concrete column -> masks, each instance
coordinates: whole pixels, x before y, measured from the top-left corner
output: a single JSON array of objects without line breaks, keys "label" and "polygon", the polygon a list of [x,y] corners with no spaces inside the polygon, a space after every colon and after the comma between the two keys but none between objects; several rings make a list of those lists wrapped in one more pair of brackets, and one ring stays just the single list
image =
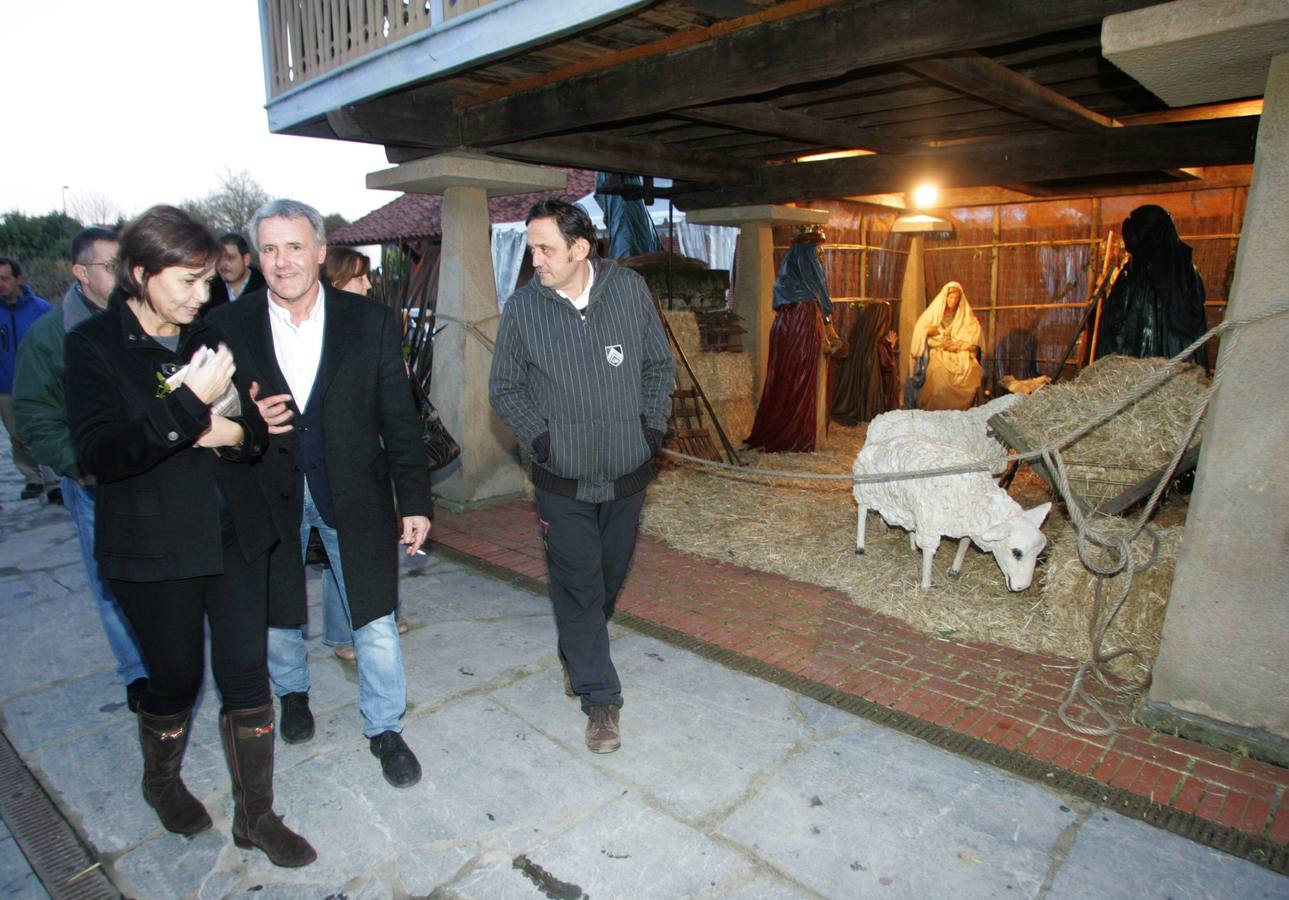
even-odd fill
[{"label": "concrete column", "polygon": [[448,508],[463,509],[520,495],[525,478],[517,460],[514,437],[491,410],[486,391],[492,356],[490,348],[462,323],[473,323],[489,340],[496,337],[499,313],[491,255],[488,196],[564,188],[568,180],[563,172],[468,154],[449,154],[421,159],[367,175],[368,188],[443,194],[442,239],[437,309],[447,327],[435,338],[431,397],[444,423],[462,447],[460,459],[435,483],[435,494]]},{"label": "concrete column", "polygon": [[[1289,766],[1289,621],[1285,614],[1289,580],[1284,551],[1289,544],[1289,477],[1285,475],[1289,430],[1284,359],[1289,342],[1289,316],[1281,316],[1246,327],[1223,339],[1216,368],[1223,378],[1206,416],[1202,450],[1148,701],[1139,715],[1147,723],[1228,748],[1242,747],[1255,756]],[[1171,105],[1216,102],[1263,92],[1264,104],[1227,320],[1243,319],[1285,306],[1289,258],[1284,252],[1289,228],[1289,87],[1289,7],[1285,4],[1181,0],[1105,19],[1102,38],[1106,56]]]},{"label": "concrete column", "polygon": [[744,352],[751,354],[754,360],[753,372],[754,380],[752,388],[754,401],[759,401],[768,365],[768,348],[769,332],[773,319],[771,304],[773,286],[776,275],[773,264],[773,233],[770,224],[754,223],[742,223],[736,246],[737,270],[733,293],[733,310],[743,320],[746,331],[743,335]]},{"label": "concrete column", "polygon": [[912,369],[911,347],[914,328],[919,317],[927,306],[924,263],[924,236],[915,233],[911,238],[901,290],[900,312],[898,325],[899,339],[899,382],[901,389]]},{"label": "concrete column", "polygon": [[[1286,653],[1289,624],[1285,614],[1289,588],[1285,549],[1289,534],[1289,480],[1285,471],[1289,432],[1283,360],[1289,341],[1289,315],[1248,327],[1223,340],[1217,363],[1223,379],[1208,411],[1199,467],[1150,694],[1156,713],[1172,710],[1274,735],[1282,764],[1289,761],[1289,657]],[[1289,229],[1289,62],[1287,53],[1273,62],[1258,137],[1254,167],[1227,319],[1245,318],[1288,303],[1289,260],[1284,251]]]},{"label": "concrete column", "polygon": [[829,217],[827,211],[785,206],[759,205],[686,211],[686,221],[691,224],[737,226],[741,230],[736,246],[737,268],[733,299],[734,312],[742,318],[746,331],[743,337],[744,351],[755,355],[753,401],[758,402],[764,385],[768,362],[769,333],[773,320],[772,298],[775,279],[772,226],[776,224],[826,224]]}]

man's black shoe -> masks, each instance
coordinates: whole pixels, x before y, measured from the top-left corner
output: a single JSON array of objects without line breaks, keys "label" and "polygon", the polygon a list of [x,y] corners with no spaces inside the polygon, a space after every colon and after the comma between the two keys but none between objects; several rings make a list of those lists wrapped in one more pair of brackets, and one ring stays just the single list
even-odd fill
[{"label": "man's black shoe", "polygon": [[282,739],[287,743],[293,744],[307,742],[313,738],[315,731],[314,719],[308,704],[308,694],[304,692],[293,692],[280,696],[281,716],[279,729]]},{"label": "man's black shoe", "polygon": [[60,487],[54,487],[47,492],[46,496],[49,503],[55,505],[64,505],[63,495]]},{"label": "man's black shoe", "polygon": [[38,497],[42,494],[44,489],[42,484],[36,483],[27,483],[19,496],[23,500],[32,499]]},{"label": "man's black shoe", "polygon": [[127,708],[132,713],[137,713],[144,692],[147,686],[147,678],[139,678],[127,685]]},{"label": "man's black shoe", "polygon": [[397,788],[409,787],[416,784],[421,779],[421,767],[416,757],[403,740],[401,733],[386,731],[370,738],[370,750],[380,761],[385,780],[391,785]]}]

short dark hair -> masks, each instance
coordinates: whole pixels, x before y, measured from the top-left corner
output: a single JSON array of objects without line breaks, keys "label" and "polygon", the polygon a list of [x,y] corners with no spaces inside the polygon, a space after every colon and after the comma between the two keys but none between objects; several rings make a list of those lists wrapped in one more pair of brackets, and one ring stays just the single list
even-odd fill
[{"label": "short dark hair", "polygon": [[21,277],[22,273],[21,267],[16,260],[6,257],[0,256],[0,266],[7,265],[11,268],[11,273],[14,278]]},{"label": "short dark hair", "polygon": [[545,218],[553,218],[566,243],[570,246],[579,238],[586,239],[593,253],[596,249],[597,239],[595,228],[588,214],[580,207],[558,198],[551,197],[540,201],[532,206],[525,220],[526,225],[536,219]]},{"label": "short dark hair", "polygon": [[72,238],[71,247],[71,259],[74,264],[84,264],[89,261],[88,257],[92,252],[92,245],[98,241],[116,242],[120,239],[118,233],[114,230],[99,226],[89,226],[78,233]]},{"label": "short dark hair", "polygon": [[221,245],[236,245],[240,254],[244,256],[249,255],[251,251],[249,244],[241,234],[234,232],[229,232],[220,236],[218,240]]},{"label": "short dark hair", "polygon": [[[145,282],[165,269],[177,266],[205,268],[219,258],[221,247],[207,227],[179,208],[161,205],[150,208],[127,226],[121,236],[118,255],[117,286],[128,296],[150,305]],[[134,269],[143,268],[142,278],[135,278]]]}]

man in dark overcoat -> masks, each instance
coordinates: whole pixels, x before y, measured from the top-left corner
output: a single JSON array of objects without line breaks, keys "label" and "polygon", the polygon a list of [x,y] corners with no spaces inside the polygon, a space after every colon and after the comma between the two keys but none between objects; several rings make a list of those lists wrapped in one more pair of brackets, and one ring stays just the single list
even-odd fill
[{"label": "man in dark overcoat", "polygon": [[311,530],[316,528],[331,562],[329,572],[352,624],[364,732],[388,782],[397,787],[411,786],[420,779],[420,765],[402,737],[406,690],[395,615],[399,547],[415,554],[429,535],[432,500],[417,416],[401,353],[401,327],[395,311],[322,283],[318,276],[326,251],[323,220],[314,208],[294,200],[273,200],[259,209],[248,224],[248,235],[257,251],[267,287],[213,311],[210,317],[226,334],[240,369],[249,368],[255,380],[257,404],[270,429],[270,445],[257,469],[283,539],[269,561],[273,596],[291,598],[286,610],[269,623],[269,673],[281,704],[280,734],[291,743],[311,740],[315,728],[308,702],[309,680],[304,628],[307,619],[303,554]]}]

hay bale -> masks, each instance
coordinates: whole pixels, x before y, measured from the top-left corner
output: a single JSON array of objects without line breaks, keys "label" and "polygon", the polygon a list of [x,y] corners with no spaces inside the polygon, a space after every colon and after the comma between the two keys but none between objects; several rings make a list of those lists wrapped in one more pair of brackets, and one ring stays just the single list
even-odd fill
[{"label": "hay bale", "polygon": [[[1107,667],[1118,676],[1139,682],[1146,677],[1158,653],[1163,623],[1184,528],[1179,525],[1155,529],[1160,539],[1159,557],[1150,568],[1133,576],[1131,588],[1123,606],[1113,621],[1101,648],[1103,652],[1126,646],[1138,648],[1143,658],[1127,655],[1110,662]],[[1093,603],[1095,577],[1083,564],[1078,555],[1076,532],[1071,527],[1051,542],[1046,566],[1042,576],[1043,603],[1053,632],[1065,636],[1061,644],[1082,637],[1082,652],[1072,655],[1079,659],[1089,658],[1091,650],[1087,635]],[[1108,580],[1103,590],[1103,603],[1107,610],[1117,597],[1126,576],[1122,574]],[[1145,559],[1150,551],[1150,538],[1142,533],[1133,544],[1134,558]],[[1109,563],[1108,557],[1098,556],[1096,561],[1100,566]]]},{"label": "hay bale", "polygon": [[[1209,383],[1202,367],[1188,364],[1150,393],[1062,450],[1073,490],[1093,507],[1102,505],[1148,477],[1169,463],[1188,424],[1202,400]],[[1032,449],[1055,442],[1097,416],[1113,402],[1156,373],[1166,360],[1109,356],[1084,369],[1076,379],[1044,386],[1002,417]],[[1203,429],[1199,429],[1192,443],[1197,446]]]},{"label": "hay bale", "polygon": [[[752,396],[753,372],[753,359],[750,354],[721,352],[716,354],[700,350],[701,338],[695,314],[690,311],[664,311],[664,315],[700,386],[713,407],[720,422],[732,442],[737,446],[750,432],[755,413],[755,406]],[[677,380],[682,385],[687,385],[686,373],[677,358]]]}]

